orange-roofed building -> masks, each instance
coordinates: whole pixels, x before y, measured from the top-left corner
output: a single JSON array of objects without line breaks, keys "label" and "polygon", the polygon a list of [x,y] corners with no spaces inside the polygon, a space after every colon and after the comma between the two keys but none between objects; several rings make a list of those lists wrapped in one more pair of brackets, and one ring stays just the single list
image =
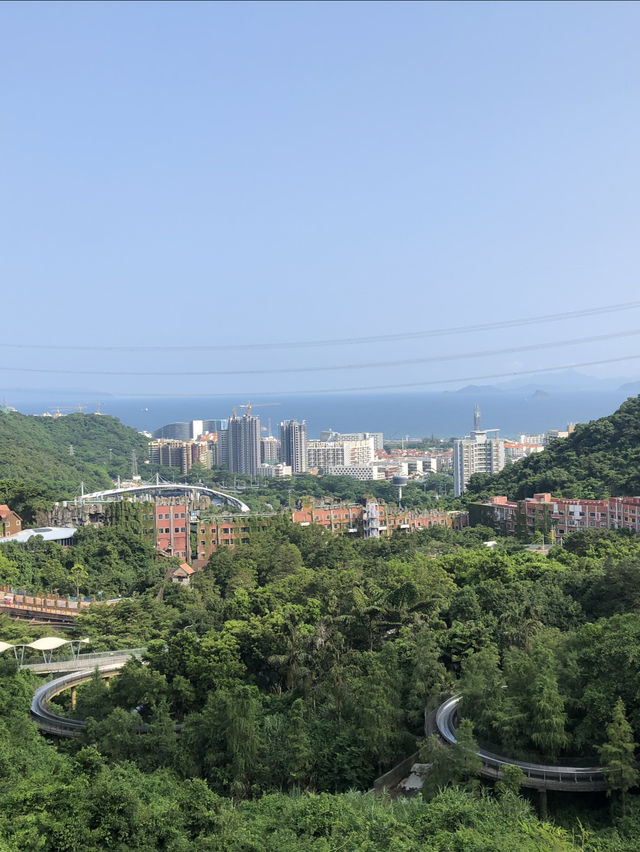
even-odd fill
[{"label": "orange-roofed building", "polygon": [[195,572],[193,568],[185,562],[182,562],[179,566],[170,568],[167,573],[165,579],[175,583],[179,583],[183,585],[189,585],[190,579]]},{"label": "orange-roofed building", "polygon": [[0,505],[0,537],[3,538],[18,533],[22,531],[22,521],[19,515],[13,511],[5,504]]}]

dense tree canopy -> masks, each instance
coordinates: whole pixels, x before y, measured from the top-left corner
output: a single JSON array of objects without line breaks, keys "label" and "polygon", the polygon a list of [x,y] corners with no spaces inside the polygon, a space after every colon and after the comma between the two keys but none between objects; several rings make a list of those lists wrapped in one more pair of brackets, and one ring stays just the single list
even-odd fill
[{"label": "dense tree canopy", "polygon": [[613,414],[585,424],[578,424],[569,438],[556,440],[543,451],[507,467],[500,473],[494,476],[479,474],[472,476],[465,496],[472,499],[499,494],[507,495],[511,499],[523,499],[537,493],[550,492],[557,496],[591,498],[635,495],[640,493],[640,397],[631,397]]},{"label": "dense tree canopy", "polygon": [[[13,412],[0,412],[0,496],[4,488],[2,480],[15,480],[29,484],[22,487],[47,489],[56,500],[74,497],[78,492],[83,481],[87,491],[110,487],[113,477],[131,475],[131,453],[135,451],[140,462],[147,457],[148,439],[133,429],[122,424],[118,419],[105,415],[72,414],[60,417],[35,417]],[[12,508],[20,512],[21,504],[14,501]]]}]

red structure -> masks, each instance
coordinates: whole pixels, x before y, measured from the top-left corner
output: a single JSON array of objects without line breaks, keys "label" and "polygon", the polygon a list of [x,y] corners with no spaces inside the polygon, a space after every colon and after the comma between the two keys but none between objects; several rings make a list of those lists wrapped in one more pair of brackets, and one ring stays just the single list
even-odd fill
[{"label": "red structure", "polygon": [[190,533],[190,513],[186,504],[162,504],[158,503],[154,507],[155,535],[155,543],[158,550],[169,556],[176,556],[187,561],[190,555],[189,551]]},{"label": "red structure", "polygon": [[22,528],[22,521],[19,515],[13,511],[5,504],[0,505],[0,537],[3,538],[21,532]]},{"label": "red structure", "polygon": [[530,535],[537,531],[548,531],[554,539],[561,540],[565,535],[584,529],[627,529],[640,534],[640,497],[612,497],[601,500],[576,498],[555,498],[549,493],[536,493],[533,497],[518,501],[510,501],[504,496],[495,496],[485,503],[471,505],[470,514],[474,520],[491,525],[498,531],[508,535],[521,533]]},{"label": "red structure", "polygon": [[[252,533],[266,530],[276,515],[207,515],[202,514],[197,525],[197,551],[194,555],[194,563],[201,567],[212,553],[221,548],[232,548],[240,544],[248,544]],[[317,525],[336,535],[344,534],[362,537],[367,535],[365,517],[366,507],[360,504],[308,502],[291,512],[290,519],[301,526]],[[376,526],[379,534],[383,536],[391,535],[395,530],[412,531],[438,526],[444,526],[459,529],[468,525],[468,517],[466,512],[414,511],[401,509],[376,502]]]}]

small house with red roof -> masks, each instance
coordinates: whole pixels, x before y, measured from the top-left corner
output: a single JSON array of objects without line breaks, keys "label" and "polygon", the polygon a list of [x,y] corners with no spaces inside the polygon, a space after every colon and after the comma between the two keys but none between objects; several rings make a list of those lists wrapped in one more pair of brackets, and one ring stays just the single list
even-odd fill
[{"label": "small house with red roof", "polygon": [[18,533],[22,531],[22,520],[18,514],[13,511],[6,504],[0,505],[0,539]]},{"label": "small house with red roof", "polygon": [[166,580],[188,586],[190,581],[191,576],[195,572],[193,568],[185,562],[183,562],[178,566],[169,568],[165,576]]}]

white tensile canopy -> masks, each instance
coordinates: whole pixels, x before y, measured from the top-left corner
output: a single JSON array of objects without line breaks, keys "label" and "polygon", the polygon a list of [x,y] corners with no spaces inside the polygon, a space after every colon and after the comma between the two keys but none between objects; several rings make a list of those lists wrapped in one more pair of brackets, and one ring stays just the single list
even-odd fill
[{"label": "white tensile canopy", "polygon": [[33,648],[35,650],[48,651],[56,649],[66,644],[68,644],[73,640],[68,640],[57,637],[43,637],[25,645],[25,647]]},{"label": "white tensile canopy", "polygon": [[79,644],[90,644],[90,638],[74,639],[65,639],[58,637],[43,637],[30,643],[25,643],[11,644],[0,640],[0,654],[11,648],[18,660],[18,649],[21,649],[20,662],[24,662],[24,652],[25,648],[41,651],[45,662],[51,662],[53,651],[66,645],[71,646],[71,650],[75,659],[79,655]]}]

